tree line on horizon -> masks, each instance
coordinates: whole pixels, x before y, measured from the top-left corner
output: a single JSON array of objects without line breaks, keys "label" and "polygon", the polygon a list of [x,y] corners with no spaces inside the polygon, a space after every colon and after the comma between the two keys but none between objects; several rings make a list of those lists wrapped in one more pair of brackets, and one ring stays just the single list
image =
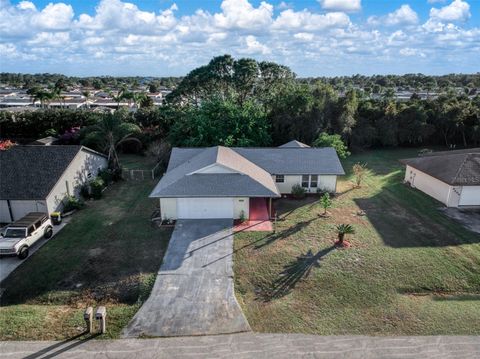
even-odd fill
[{"label": "tree line on horizon", "polygon": [[[75,126],[83,129],[73,138],[69,137],[69,141],[87,143],[88,130],[107,117],[113,117],[118,124],[135,124],[139,130],[135,134],[146,148],[151,143],[160,141],[176,146],[276,146],[294,139],[310,144],[318,144],[319,137],[327,135],[338,135],[348,148],[353,150],[373,147],[424,146],[471,147],[480,145],[480,96],[470,94],[466,91],[458,91],[457,86],[475,88],[479,86],[480,75],[447,75],[443,77],[435,77],[436,85],[440,84],[449,76],[451,85],[445,87],[437,97],[423,100],[414,95],[406,102],[398,102],[390,91],[383,91],[376,99],[366,95],[365,91],[352,85],[345,87],[341,96],[336,85],[324,79],[299,79],[288,67],[274,63],[245,58],[239,59],[226,55],[213,58],[209,63],[193,70],[183,78],[166,98],[163,107],[144,107],[135,112],[119,109],[112,115],[79,110],[49,109],[18,113],[0,112],[0,135],[4,138],[20,139],[25,138],[37,138],[47,134],[61,135]],[[392,76],[375,79],[387,85],[405,83],[406,75],[400,83],[402,76]],[[407,82],[425,80],[423,75],[412,75]],[[348,77],[360,83],[376,77]],[[344,85],[347,78],[341,78]],[[94,147],[96,143],[87,144]]]}]

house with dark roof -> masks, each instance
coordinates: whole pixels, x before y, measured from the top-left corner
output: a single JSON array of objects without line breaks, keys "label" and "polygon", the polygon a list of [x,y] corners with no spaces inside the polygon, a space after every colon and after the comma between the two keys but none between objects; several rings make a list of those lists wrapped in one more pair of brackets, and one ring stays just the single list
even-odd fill
[{"label": "house with dark roof", "polygon": [[153,190],[150,197],[159,198],[162,219],[241,218],[251,219],[250,207],[268,207],[264,213],[272,214],[272,199],[291,193],[293,185],[301,185],[307,192],[314,193],[321,191],[336,192],[337,176],[345,174],[336,152],[333,148],[312,148],[295,141],[286,145],[274,148],[230,148],[219,146],[204,148],[173,148],[166,173]]},{"label": "house with dark roof", "polygon": [[405,182],[434,198],[449,207],[476,206],[480,206],[480,148],[471,149],[435,152],[420,157],[401,160],[406,166],[405,177]]},{"label": "house with dark roof", "polygon": [[66,196],[78,196],[81,185],[98,175],[99,170],[107,167],[107,158],[102,154],[80,145],[64,146],[51,145],[47,146],[28,145],[26,146],[14,146],[7,150],[0,152],[0,223],[7,223],[18,219],[30,212],[42,212],[48,214],[62,209]]}]

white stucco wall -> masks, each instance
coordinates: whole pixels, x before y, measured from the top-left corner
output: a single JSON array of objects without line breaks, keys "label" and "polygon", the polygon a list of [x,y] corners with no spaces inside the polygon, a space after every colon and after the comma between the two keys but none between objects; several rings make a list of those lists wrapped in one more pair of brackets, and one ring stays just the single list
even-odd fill
[{"label": "white stucco wall", "polygon": [[[318,182],[317,187],[307,188],[308,193],[316,193],[318,187],[323,191],[336,192],[337,175],[318,175]],[[297,184],[301,185],[302,181],[302,175],[284,175],[284,183],[275,183],[280,193],[285,194],[290,194],[293,186]],[[272,177],[275,182],[276,176],[274,174]]]},{"label": "white stucco wall", "polygon": [[459,205],[462,206],[480,206],[480,186],[462,186],[461,196],[459,200]]},{"label": "white stucco wall", "polygon": [[172,219],[176,219],[177,217],[177,199],[175,198],[162,198],[158,201],[160,201],[160,206],[161,216],[163,220]]},{"label": "white stucco wall", "polygon": [[459,200],[455,201],[456,195],[454,191],[451,195],[451,199],[449,201],[450,192],[452,191],[451,186],[425,173],[407,165],[405,175],[405,181],[409,183],[414,188],[418,189],[448,206],[454,207],[458,205],[458,201]]},{"label": "white stucco wall", "polygon": [[243,211],[244,212],[244,216],[247,220],[249,217],[249,199],[250,198],[246,197],[239,198],[234,198],[234,218],[238,220],[241,216],[241,212]]},{"label": "white stucco wall", "polygon": [[72,161],[50,193],[47,198],[48,214],[58,210],[61,210],[63,206],[63,200],[69,195],[79,196],[80,186],[89,180],[88,176],[89,172],[91,175],[90,179],[94,179],[97,175],[100,169],[107,167],[107,159],[104,157],[86,150],[81,150]]}]

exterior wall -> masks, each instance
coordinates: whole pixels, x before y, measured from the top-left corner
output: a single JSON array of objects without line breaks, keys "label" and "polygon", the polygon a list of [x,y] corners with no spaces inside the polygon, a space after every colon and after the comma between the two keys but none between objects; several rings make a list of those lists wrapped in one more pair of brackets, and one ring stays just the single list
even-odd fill
[{"label": "exterior wall", "polygon": [[162,198],[158,201],[160,202],[160,206],[161,216],[163,220],[172,219],[176,219],[177,217],[177,199],[175,198]]},{"label": "exterior wall", "polygon": [[0,223],[9,223],[11,220],[7,202],[7,200],[0,200]]},{"label": "exterior wall", "polygon": [[[177,198],[160,198],[160,208],[162,219],[166,220],[167,219],[177,219]],[[234,218],[237,219],[241,217],[241,212],[244,211],[245,218],[249,217],[249,197],[240,197],[238,198],[232,198],[233,206]]]},{"label": "exterior wall", "polygon": [[459,205],[462,206],[480,206],[480,186],[463,186],[462,189],[461,195],[459,201]]},{"label": "exterior wall", "polygon": [[272,177],[278,189],[281,194],[290,194],[293,186],[296,184],[301,184],[302,176],[300,175],[284,175],[284,181],[283,183],[279,183],[275,182],[275,180],[276,176],[274,174]]},{"label": "exterior wall", "polygon": [[[13,220],[17,220],[21,218],[30,212],[43,212],[48,214],[46,202],[45,201],[31,200],[11,200],[10,203],[12,211],[13,216]],[[4,222],[6,223],[10,222],[10,216],[8,208],[7,200],[1,200],[2,203],[0,207],[1,213],[0,217],[0,222]]]},{"label": "exterior wall", "polygon": [[[85,150],[81,150],[72,161],[50,193],[47,198],[48,214],[62,209],[63,205],[63,201],[68,195],[79,196],[80,188],[87,181],[96,177],[100,169],[107,168],[107,158]],[[90,172],[91,176],[87,177]]]},{"label": "exterior wall", "polygon": [[216,164],[217,165],[209,166],[208,166],[197,171],[194,173],[236,173],[236,172],[224,166],[223,166]]},{"label": "exterior wall", "polygon": [[[316,193],[319,187],[322,191],[336,192],[337,175],[318,175],[318,187],[313,188],[307,188],[308,193]],[[278,189],[281,194],[290,194],[293,186],[297,184],[301,185],[302,181],[302,175],[284,175],[284,183],[275,183]],[[272,177],[274,181],[276,177],[274,174]]]},{"label": "exterior wall", "polygon": [[244,215],[244,216],[247,220],[249,217],[249,199],[248,197],[245,197],[241,198],[234,198],[234,219],[238,219],[242,217],[242,210]]},{"label": "exterior wall", "polygon": [[[452,199],[449,204],[449,195],[451,190],[451,186],[427,174],[407,165],[406,167],[405,180],[407,182],[414,188],[416,188],[443,203],[450,206],[455,206],[453,196],[452,194]],[[458,200],[457,203],[458,206]]]}]

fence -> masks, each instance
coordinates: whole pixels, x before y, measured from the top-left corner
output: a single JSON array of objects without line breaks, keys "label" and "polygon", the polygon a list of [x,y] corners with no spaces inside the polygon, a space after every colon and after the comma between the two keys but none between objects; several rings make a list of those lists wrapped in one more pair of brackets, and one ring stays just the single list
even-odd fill
[{"label": "fence", "polygon": [[128,169],[123,169],[122,174],[123,178],[127,180],[136,180],[155,179],[155,178],[159,173],[160,167],[160,163],[158,163],[153,169],[149,170],[134,169],[126,170]]}]

